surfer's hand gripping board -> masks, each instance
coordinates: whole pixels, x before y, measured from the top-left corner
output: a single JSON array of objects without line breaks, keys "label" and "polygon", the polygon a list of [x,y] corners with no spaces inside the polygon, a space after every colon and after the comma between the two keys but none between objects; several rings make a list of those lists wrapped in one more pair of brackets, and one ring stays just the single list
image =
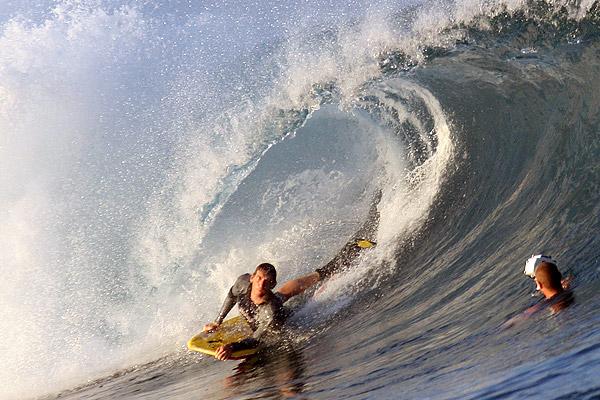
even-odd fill
[{"label": "surfer's hand gripping board", "polygon": [[[199,333],[190,339],[187,344],[188,349],[192,351],[196,351],[216,357],[218,349],[222,346],[234,343],[242,340],[251,337],[253,332],[248,324],[243,317],[239,316],[224,321],[221,325],[215,325],[214,329],[206,332]],[[256,353],[257,349],[246,349],[232,352],[229,358],[234,359],[244,358]]]}]

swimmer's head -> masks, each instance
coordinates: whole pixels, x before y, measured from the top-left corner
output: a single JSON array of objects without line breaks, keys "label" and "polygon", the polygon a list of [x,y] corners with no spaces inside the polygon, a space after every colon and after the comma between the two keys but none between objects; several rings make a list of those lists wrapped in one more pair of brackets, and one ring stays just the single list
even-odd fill
[{"label": "swimmer's head", "polygon": [[540,254],[538,255],[534,255],[527,260],[525,266],[524,273],[531,278],[534,279],[536,275],[536,271],[540,264],[544,263],[553,264],[557,269],[557,262],[550,257]]},{"label": "swimmer's head", "polygon": [[562,292],[563,289],[562,284],[562,275],[555,264],[547,262],[541,262],[537,267],[535,273],[535,280],[537,285],[537,289],[540,290],[544,288],[553,292]]},{"label": "swimmer's head", "polygon": [[277,284],[277,275],[275,267],[269,263],[262,263],[257,266],[255,271],[252,277],[260,275],[261,280],[265,280],[266,285],[265,286],[272,290]]}]

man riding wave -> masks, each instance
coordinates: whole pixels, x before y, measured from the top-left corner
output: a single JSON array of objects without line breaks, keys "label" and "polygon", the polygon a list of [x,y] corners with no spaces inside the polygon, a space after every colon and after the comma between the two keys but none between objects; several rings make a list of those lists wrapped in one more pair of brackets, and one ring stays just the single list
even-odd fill
[{"label": "man riding wave", "polygon": [[248,273],[239,276],[229,291],[216,320],[205,325],[203,331],[210,332],[217,329],[231,310],[237,304],[241,315],[247,320],[253,332],[252,336],[237,342],[220,346],[216,352],[215,357],[220,360],[232,359],[232,352],[253,348],[276,339],[289,313],[283,305],[288,299],[301,293],[347,266],[365,249],[375,246],[375,243],[362,237],[372,237],[379,221],[379,214],[376,207],[382,194],[378,193],[372,206],[367,221],[356,234],[329,263],[307,275],[285,282],[277,291],[273,291],[277,283],[277,275],[275,267],[268,263],[259,264],[252,274]]},{"label": "man riding wave", "polygon": [[205,325],[203,331],[208,332],[216,330],[233,307],[237,304],[241,315],[245,318],[253,331],[253,335],[241,341],[225,345],[217,349],[215,357],[220,360],[230,359],[233,352],[257,347],[261,343],[267,341],[281,331],[288,314],[283,305],[290,298],[302,293],[307,289],[333,274],[357,257],[363,249],[373,247],[376,243],[363,239],[358,239],[348,243],[337,256],[326,265],[307,275],[285,282],[275,293],[273,290],[277,283],[277,276],[275,268],[272,264],[266,263],[259,264],[252,274],[247,273],[240,276],[229,291],[216,320]]}]

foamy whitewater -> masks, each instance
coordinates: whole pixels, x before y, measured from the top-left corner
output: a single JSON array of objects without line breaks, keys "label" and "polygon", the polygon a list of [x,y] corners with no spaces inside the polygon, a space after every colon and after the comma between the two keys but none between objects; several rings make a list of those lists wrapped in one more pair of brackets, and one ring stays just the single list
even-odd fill
[{"label": "foamy whitewater", "polygon": [[[0,398],[238,399],[291,397],[317,399],[600,399],[600,168],[600,6],[594,2],[459,1],[453,2],[390,1],[216,2],[185,1],[51,0],[0,4],[0,354]],[[235,278],[267,260],[277,266],[280,282],[313,271],[333,257],[366,219],[372,199],[380,191],[378,245],[305,299],[290,322],[292,342],[280,353],[258,362],[222,362],[187,351],[185,341],[214,317]],[[533,283],[522,274],[525,259],[540,251],[553,255],[562,271],[574,275],[575,305],[558,314],[543,313],[505,330],[502,324],[536,302]]]}]

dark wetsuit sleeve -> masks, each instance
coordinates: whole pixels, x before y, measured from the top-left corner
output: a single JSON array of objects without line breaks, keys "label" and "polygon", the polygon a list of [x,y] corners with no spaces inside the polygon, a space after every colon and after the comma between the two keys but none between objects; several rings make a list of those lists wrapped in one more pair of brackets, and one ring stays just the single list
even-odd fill
[{"label": "dark wetsuit sleeve", "polygon": [[232,289],[230,289],[226,298],[222,306],[218,316],[216,320],[216,323],[220,325],[223,321],[224,319],[231,310],[235,305],[237,301],[237,297],[233,295]]},{"label": "dark wetsuit sleeve", "polygon": [[216,321],[217,324],[221,324],[227,315],[235,305],[237,302],[238,296],[247,289],[249,282],[249,274],[244,274],[239,277],[234,284],[230,289],[226,298],[222,306]]}]

